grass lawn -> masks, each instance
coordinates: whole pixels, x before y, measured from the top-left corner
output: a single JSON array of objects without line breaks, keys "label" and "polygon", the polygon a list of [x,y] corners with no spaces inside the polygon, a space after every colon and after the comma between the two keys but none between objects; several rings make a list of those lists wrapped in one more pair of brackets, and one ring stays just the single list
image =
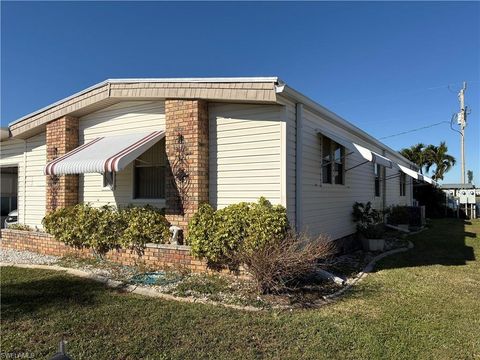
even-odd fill
[{"label": "grass lawn", "polygon": [[68,352],[73,359],[252,359],[256,358],[285,359],[480,359],[480,221],[470,222],[449,219],[434,221],[430,230],[411,237],[416,246],[413,250],[386,259],[377,267],[377,272],[369,276],[340,301],[315,310],[251,313],[206,305],[172,302],[119,293],[106,289],[100,284],[68,276],[57,272],[11,268],[1,268],[1,358],[6,353],[33,353],[35,359],[44,359],[53,354],[62,334],[68,341]]}]

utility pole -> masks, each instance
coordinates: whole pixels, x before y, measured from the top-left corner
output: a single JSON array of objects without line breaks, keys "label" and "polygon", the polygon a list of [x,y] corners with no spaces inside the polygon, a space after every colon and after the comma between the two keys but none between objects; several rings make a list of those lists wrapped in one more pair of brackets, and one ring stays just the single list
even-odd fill
[{"label": "utility pole", "polygon": [[458,96],[460,103],[460,111],[457,117],[457,122],[460,127],[461,139],[461,183],[465,185],[465,130],[467,118],[467,110],[465,106],[465,93],[467,85],[465,81],[463,83],[463,87],[458,94]]}]

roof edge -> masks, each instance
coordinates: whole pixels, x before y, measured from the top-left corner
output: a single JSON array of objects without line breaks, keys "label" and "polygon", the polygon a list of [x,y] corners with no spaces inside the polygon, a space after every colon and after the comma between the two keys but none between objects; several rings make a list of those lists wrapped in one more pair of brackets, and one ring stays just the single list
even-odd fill
[{"label": "roof edge", "polygon": [[8,126],[12,126],[26,119],[41,113],[74,98],[101,87],[109,84],[126,83],[180,83],[184,82],[195,83],[218,83],[253,82],[272,82],[276,83],[280,81],[278,77],[214,77],[210,78],[206,77],[200,78],[127,78],[107,79],[105,80],[57,101],[37,110],[9,123]]},{"label": "roof edge", "polygon": [[366,141],[372,143],[386,151],[393,153],[408,164],[415,167],[418,171],[418,166],[403,156],[398,152],[366,132],[332,111],[326,108],[312,99],[284,83],[282,90],[277,92],[298,101],[311,108],[335,121],[347,130],[355,132]]}]

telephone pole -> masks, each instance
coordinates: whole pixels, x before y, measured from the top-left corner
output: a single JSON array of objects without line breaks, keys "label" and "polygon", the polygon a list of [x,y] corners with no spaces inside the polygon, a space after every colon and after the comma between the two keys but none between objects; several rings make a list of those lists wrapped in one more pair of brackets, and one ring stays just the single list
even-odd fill
[{"label": "telephone pole", "polygon": [[467,118],[467,110],[465,106],[465,93],[467,85],[465,81],[463,83],[463,87],[458,94],[460,105],[460,111],[457,117],[457,122],[460,127],[461,139],[461,183],[465,185],[465,130]]}]

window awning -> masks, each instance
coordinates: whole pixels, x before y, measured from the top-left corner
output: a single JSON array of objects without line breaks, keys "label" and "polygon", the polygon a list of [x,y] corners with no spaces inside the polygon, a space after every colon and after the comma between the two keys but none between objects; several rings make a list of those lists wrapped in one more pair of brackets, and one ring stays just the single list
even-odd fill
[{"label": "window awning", "polygon": [[130,163],[160,140],[166,135],[164,130],[145,133],[134,133],[123,135],[104,137],[100,137],[82,145],[62,156],[49,162],[46,166],[44,170],[45,175],[59,175],[89,173],[102,173],[122,170]]},{"label": "window awning", "polygon": [[399,164],[396,164],[399,169],[404,173],[417,180],[426,182],[433,185],[437,186],[437,182],[429,177],[422,174]]},{"label": "window awning", "polygon": [[394,162],[386,157],[383,156],[375,152],[353,142],[352,141],[322,129],[323,130],[317,130],[318,135],[323,135],[329,138],[351,151],[358,154],[363,158],[368,161],[390,168],[394,167]]},{"label": "window awning", "polygon": [[317,130],[318,135],[323,135],[331,139],[337,143],[343,146],[347,149],[351,151],[360,155],[364,159],[371,162],[390,168],[397,168],[404,173],[413,178],[417,180],[424,181],[433,185],[437,185],[436,181],[426,176],[406,167],[399,164],[393,161],[386,157],[364,147],[352,141],[330,132],[322,129],[323,130]]}]

